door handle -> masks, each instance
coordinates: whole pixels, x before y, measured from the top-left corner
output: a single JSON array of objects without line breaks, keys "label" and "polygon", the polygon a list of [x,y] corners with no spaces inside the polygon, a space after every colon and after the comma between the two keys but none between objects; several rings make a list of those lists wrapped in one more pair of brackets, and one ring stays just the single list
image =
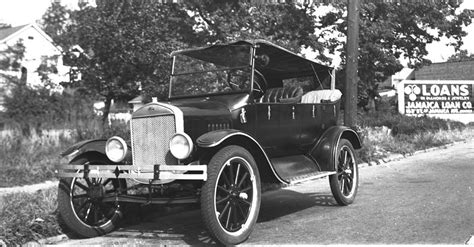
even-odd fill
[{"label": "door handle", "polygon": [[269,121],[271,118],[271,107],[269,104],[267,108],[268,109],[267,112],[267,116]]}]

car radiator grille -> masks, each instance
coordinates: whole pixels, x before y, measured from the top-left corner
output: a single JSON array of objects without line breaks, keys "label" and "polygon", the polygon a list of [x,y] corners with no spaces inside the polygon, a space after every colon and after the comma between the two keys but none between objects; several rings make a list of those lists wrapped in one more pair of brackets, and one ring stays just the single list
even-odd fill
[{"label": "car radiator grille", "polygon": [[169,140],[176,132],[176,127],[174,115],[166,115],[164,116],[157,116],[132,119],[131,127],[132,139],[132,144],[133,166],[150,166],[158,164],[159,165],[175,165],[178,163],[176,158],[173,157],[169,150]]}]

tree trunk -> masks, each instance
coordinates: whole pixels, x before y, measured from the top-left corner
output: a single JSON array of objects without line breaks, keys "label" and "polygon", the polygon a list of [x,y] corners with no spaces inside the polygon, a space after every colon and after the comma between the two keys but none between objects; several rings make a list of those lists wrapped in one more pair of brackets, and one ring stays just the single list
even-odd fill
[{"label": "tree trunk", "polygon": [[375,98],[371,97],[370,96],[368,102],[367,107],[367,111],[371,113],[376,111],[376,107]]}]

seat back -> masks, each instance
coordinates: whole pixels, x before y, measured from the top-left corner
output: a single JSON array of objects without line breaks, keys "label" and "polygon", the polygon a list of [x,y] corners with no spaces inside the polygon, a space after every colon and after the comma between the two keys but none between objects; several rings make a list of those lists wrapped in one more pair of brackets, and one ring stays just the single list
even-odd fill
[{"label": "seat back", "polygon": [[273,103],[280,102],[283,100],[289,100],[294,99],[296,103],[297,102],[303,94],[303,90],[301,87],[297,86],[293,86],[289,87],[285,87],[271,88],[266,91],[264,95],[260,99],[259,103]]}]

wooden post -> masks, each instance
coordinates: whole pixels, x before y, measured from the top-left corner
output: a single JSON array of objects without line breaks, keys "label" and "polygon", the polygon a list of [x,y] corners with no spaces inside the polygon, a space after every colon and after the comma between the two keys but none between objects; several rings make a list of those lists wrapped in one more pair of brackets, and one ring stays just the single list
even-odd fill
[{"label": "wooden post", "polygon": [[346,52],[347,56],[346,67],[345,93],[344,116],[344,124],[349,127],[354,127],[358,124],[356,123],[357,109],[357,89],[358,75],[357,71],[358,65],[358,56],[359,22],[360,0],[348,0],[348,9],[347,24],[348,22],[347,39]]}]

